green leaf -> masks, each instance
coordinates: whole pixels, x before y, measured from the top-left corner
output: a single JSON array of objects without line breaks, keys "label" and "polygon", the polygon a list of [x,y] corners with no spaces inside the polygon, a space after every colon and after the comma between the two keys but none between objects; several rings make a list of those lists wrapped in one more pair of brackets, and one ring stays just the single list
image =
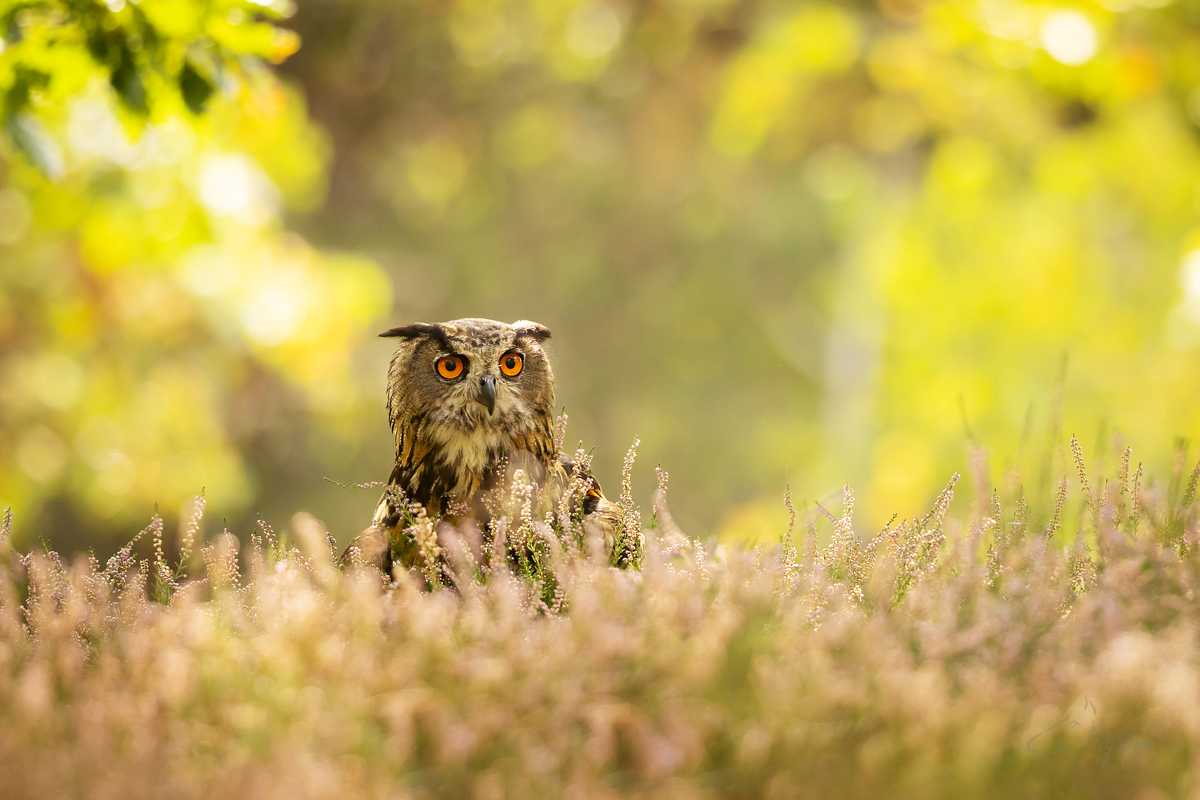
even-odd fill
[{"label": "green leaf", "polygon": [[201,114],[214,91],[214,85],[206,78],[197,71],[190,61],[185,62],[178,79],[180,90],[185,103],[190,111],[197,115]]},{"label": "green leaf", "polygon": [[110,77],[110,83],[127,107],[131,110],[141,114],[146,114],[148,109],[146,91],[132,53],[126,43],[122,41],[119,50],[119,63],[113,70]]},{"label": "green leaf", "polygon": [[25,110],[29,106],[31,90],[35,88],[43,88],[49,85],[50,76],[44,72],[19,64],[14,67],[14,80],[4,99],[4,110],[6,115],[12,115]]},{"label": "green leaf", "polygon": [[86,42],[86,47],[89,53],[95,61],[101,64],[105,64],[108,59],[109,43],[108,38],[102,30],[97,27],[92,27],[87,29]]}]

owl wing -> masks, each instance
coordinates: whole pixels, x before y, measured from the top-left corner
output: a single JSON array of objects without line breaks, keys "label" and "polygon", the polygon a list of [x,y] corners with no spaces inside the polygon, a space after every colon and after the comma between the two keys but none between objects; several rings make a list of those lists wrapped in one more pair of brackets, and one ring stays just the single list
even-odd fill
[{"label": "owl wing", "polygon": [[357,561],[363,564],[374,565],[390,575],[393,563],[391,544],[400,521],[400,514],[396,508],[394,499],[390,491],[385,491],[378,504],[371,525],[355,537],[342,556],[341,564],[349,564]]},{"label": "owl wing", "polygon": [[341,564],[346,565],[357,563],[375,566],[388,575],[391,571],[392,563],[390,539],[390,533],[377,525],[371,525],[355,537],[341,557]]}]

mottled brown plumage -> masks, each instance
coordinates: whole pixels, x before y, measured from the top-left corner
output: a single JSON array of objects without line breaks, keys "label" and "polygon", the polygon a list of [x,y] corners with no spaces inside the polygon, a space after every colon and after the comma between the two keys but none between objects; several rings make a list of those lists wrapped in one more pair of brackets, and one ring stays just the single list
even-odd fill
[{"label": "mottled brown plumage", "polygon": [[407,509],[396,500],[423,505],[428,515],[459,525],[468,519],[485,529],[491,519],[487,494],[520,469],[534,481],[552,505],[576,476],[582,482],[584,524],[613,547],[621,520],[616,506],[604,498],[597,481],[588,473],[577,476],[573,461],[559,454],[554,437],[554,378],[543,345],[551,331],[536,322],[522,321],[511,324],[473,318],[435,324],[419,323],[392,329],[380,335],[400,339],[388,375],[387,406],[396,446],[396,459],[387,490],[378,506],[371,526],[354,541],[363,559],[390,569],[391,553],[405,533],[400,527]]}]

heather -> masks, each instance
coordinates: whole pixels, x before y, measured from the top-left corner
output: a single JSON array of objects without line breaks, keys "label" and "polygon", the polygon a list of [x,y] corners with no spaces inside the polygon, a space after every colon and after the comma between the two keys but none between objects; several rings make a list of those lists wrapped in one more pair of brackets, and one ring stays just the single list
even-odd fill
[{"label": "heather", "polygon": [[[1014,797],[1155,797],[1192,795],[1200,735],[1196,592],[1200,585],[1196,491],[1200,466],[1152,481],[1124,455],[1103,475],[1089,468],[1073,440],[1074,471],[1068,479],[1026,487],[1008,474],[994,487],[978,453],[922,516],[865,532],[856,522],[849,488],[839,508],[796,508],[776,547],[701,544],[678,529],[666,505],[665,479],[648,512],[641,569],[618,569],[568,540],[545,565],[558,581],[558,603],[545,604],[537,582],[494,558],[442,560],[446,580],[430,582],[419,570],[391,576],[338,562],[323,525],[304,513],[277,531],[264,521],[243,544],[226,531],[204,542],[201,502],[174,538],[156,516],[137,544],[105,562],[10,549],[6,519],[0,573],[0,789],[3,797]],[[181,569],[166,563],[178,548]]]}]

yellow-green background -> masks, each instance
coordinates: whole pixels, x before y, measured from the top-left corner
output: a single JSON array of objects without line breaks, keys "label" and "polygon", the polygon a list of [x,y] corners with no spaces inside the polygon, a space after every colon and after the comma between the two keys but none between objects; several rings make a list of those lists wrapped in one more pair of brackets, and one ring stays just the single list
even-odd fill
[{"label": "yellow-green background", "polygon": [[[228,76],[203,116],[165,100],[134,121],[97,70],[62,46],[44,48],[56,81],[33,104],[62,153],[62,176],[47,180],[6,140],[0,153],[0,507],[13,505],[19,537],[44,536],[60,547],[110,549],[161,507],[169,517],[203,486],[211,515],[245,534],[258,514],[281,523],[299,508],[314,512],[343,540],[367,523],[376,494],[328,484],[386,479],[391,457],[382,390],[391,345],[373,334],[399,323],[471,316],[536,320],[550,326],[559,398],[571,416],[568,441],[594,446],[599,479],[615,491],[625,450],[641,436],[635,487],[646,502],[656,462],[669,471],[673,511],[690,533],[761,539],[778,531],[786,482],[800,499],[837,502],[843,482],[856,488],[862,527],[918,512],[964,462],[968,437],[987,448],[995,480],[1018,461],[1036,478],[1062,376],[1062,433],[1078,433],[1090,458],[1132,444],[1136,461],[1166,465],[1175,435],[1196,435],[1200,361],[1200,140],[1200,4],[1193,2],[1022,3],[1011,0],[809,3],[684,0],[576,3],[571,0],[306,0],[293,9],[280,0],[270,7],[301,40],[268,28],[231,45],[282,63]],[[144,0],[137,6],[184,38],[229,36],[265,9],[252,3]],[[25,39],[0,51],[0,91],[9,85]]]}]

